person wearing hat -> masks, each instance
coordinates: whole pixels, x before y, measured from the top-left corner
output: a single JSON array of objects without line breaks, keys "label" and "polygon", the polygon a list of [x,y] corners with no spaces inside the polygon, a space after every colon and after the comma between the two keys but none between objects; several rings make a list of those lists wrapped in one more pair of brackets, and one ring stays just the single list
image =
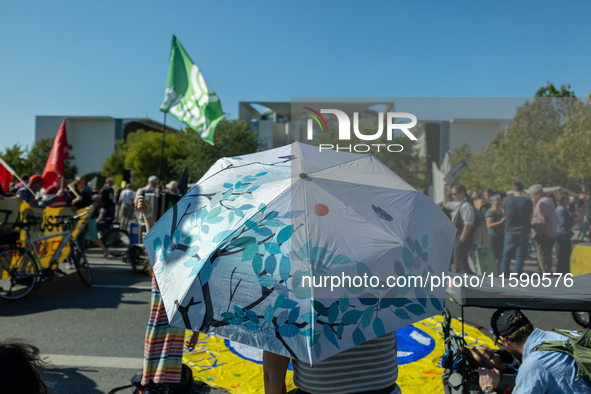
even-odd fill
[{"label": "person wearing hat", "polygon": [[[577,365],[575,360],[567,354],[554,351],[532,351],[540,344],[547,341],[562,341],[568,338],[558,333],[546,331],[535,328],[523,313],[518,309],[498,309],[491,318],[491,324],[496,341],[500,341],[505,349],[516,358],[523,359],[518,371],[515,387],[511,394],[524,394],[561,393],[576,394],[591,393],[591,382],[585,377],[577,379]],[[496,369],[479,368],[479,385],[484,393],[493,393],[500,380],[500,372]]]},{"label": "person wearing hat", "polygon": [[180,194],[180,192],[178,188],[178,182],[175,181],[171,181],[166,185],[167,193],[176,195],[179,194]]},{"label": "person wearing hat", "polygon": [[[17,190],[16,197],[27,203],[32,207],[38,207],[38,201],[37,197],[33,194],[24,185]],[[35,174],[30,177],[29,180],[28,186],[32,191],[36,193],[40,191],[43,187],[43,178],[39,175]]]}]

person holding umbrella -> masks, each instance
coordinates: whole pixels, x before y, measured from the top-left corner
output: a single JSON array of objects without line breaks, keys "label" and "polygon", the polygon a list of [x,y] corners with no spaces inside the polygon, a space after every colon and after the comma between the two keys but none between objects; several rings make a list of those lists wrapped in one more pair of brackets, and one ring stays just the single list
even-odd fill
[{"label": "person holding umbrella", "polygon": [[[141,384],[149,390],[144,392],[152,394],[169,393],[169,384],[181,382],[183,345],[185,332],[184,328],[170,327],[158,285],[153,272],[152,273],[152,286],[151,309],[149,321],[145,337],[143,374]],[[146,230],[150,230],[154,224],[154,220],[144,196],[137,198],[136,209],[143,214]],[[194,349],[199,337],[199,333],[195,331],[187,345],[190,350]]]}]

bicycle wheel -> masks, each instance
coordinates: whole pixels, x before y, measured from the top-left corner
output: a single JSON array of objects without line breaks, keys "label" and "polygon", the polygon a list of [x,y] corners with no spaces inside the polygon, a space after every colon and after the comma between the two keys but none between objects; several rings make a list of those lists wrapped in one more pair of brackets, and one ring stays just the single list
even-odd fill
[{"label": "bicycle wheel", "polygon": [[140,274],[147,273],[146,265],[148,257],[140,247],[136,246],[132,246],[128,251],[128,260],[132,267],[133,272]]},{"label": "bicycle wheel", "polygon": [[17,300],[22,298],[29,294],[35,287],[39,280],[39,273],[37,263],[27,254],[23,254],[23,249],[8,249],[0,252],[0,298],[8,300]]},{"label": "bicycle wheel", "polygon": [[108,231],[102,239],[102,240],[105,245],[114,256],[120,256],[126,253],[129,247],[130,242],[128,233],[126,231],[119,229],[113,229]]},{"label": "bicycle wheel", "polygon": [[76,270],[82,281],[87,287],[91,287],[92,279],[91,272],[89,264],[84,254],[76,243],[70,240],[70,246],[71,252],[69,258],[70,262],[75,266]]},{"label": "bicycle wheel", "polygon": [[588,312],[572,312],[573,319],[574,319],[576,323],[585,328],[587,328],[591,327],[590,324],[590,313]]}]

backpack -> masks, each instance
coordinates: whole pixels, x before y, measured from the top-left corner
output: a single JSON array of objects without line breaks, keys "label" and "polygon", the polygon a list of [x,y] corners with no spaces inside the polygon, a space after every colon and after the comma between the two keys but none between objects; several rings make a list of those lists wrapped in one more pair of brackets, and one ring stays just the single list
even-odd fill
[{"label": "backpack", "polygon": [[[591,380],[591,329],[587,329],[583,334],[579,331],[566,330],[558,329],[554,329],[554,331],[571,338],[563,341],[547,341],[540,344],[533,348],[531,352],[538,351],[555,351],[567,354],[575,360],[577,364],[577,380],[584,376]],[[574,335],[576,334],[581,336]]]}]

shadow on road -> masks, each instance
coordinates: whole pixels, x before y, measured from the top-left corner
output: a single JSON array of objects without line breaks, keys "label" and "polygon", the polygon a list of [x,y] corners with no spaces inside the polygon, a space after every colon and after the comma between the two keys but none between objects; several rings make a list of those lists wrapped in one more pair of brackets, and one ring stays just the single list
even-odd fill
[{"label": "shadow on road", "polygon": [[[129,270],[113,267],[98,266],[94,267],[91,262],[93,286],[89,288],[84,285],[76,272],[63,277],[59,277],[47,282],[41,282],[37,289],[23,299],[14,301],[0,300],[0,316],[21,316],[61,309],[115,309],[121,304],[149,304],[149,302],[122,300],[124,294],[150,293],[150,276],[136,274]],[[136,285],[143,287],[139,289],[130,287]],[[115,286],[113,287],[100,287],[100,285]]]},{"label": "shadow on road", "polygon": [[78,394],[82,393],[89,394],[103,394],[103,392],[97,389],[97,385],[93,380],[81,373],[81,371],[88,372],[98,372],[94,370],[78,368],[51,368],[45,370],[45,382],[52,393],[69,394]]}]

